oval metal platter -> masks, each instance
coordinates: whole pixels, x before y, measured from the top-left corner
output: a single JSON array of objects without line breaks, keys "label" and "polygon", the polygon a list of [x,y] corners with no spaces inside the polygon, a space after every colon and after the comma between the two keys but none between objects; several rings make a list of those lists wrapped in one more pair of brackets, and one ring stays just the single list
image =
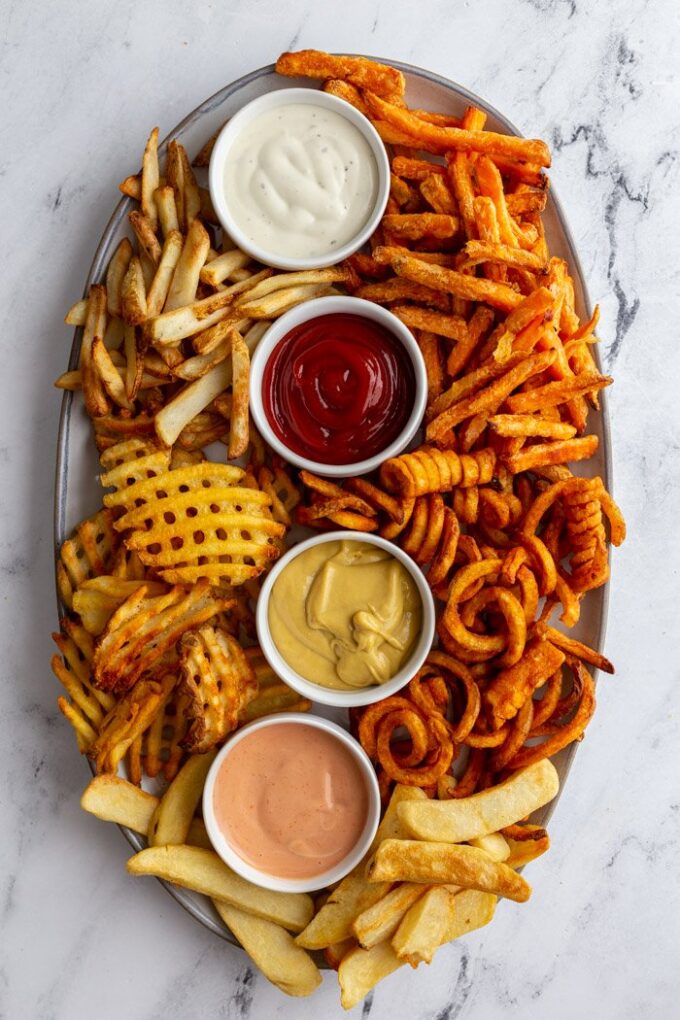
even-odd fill
[{"label": "oval metal platter", "polygon": [[[58,436],[55,489],[54,526],[55,557],[61,544],[78,522],[100,508],[102,492],[98,479],[99,465],[91,428],[80,399],[73,400],[73,393],[66,392],[63,399]],[[162,158],[169,140],[178,139],[192,156],[227,120],[249,101],[270,91],[294,86],[317,87],[315,83],[283,78],[275,74],[273,64],[252,72],[226,86],[190,113],[164,140],[158,151]],[[505,117],[473,93],[443,77],[411,65],[375,57],[398,68],[405,74],[407,86],[406,97],[410,106],[462,116],[466,105],[474,105],[486,112],[488,129],[516,135],[520,133]],[[567,260],[574,280],[577,313],[584,320],[591,315],[591,306],[577,253],[555,191],[551,190],[544,218],[550,252]],[[131,199],[123,198],[116,206],[98,245],[85,286],[86,294],[91,283],[103,281],[110,258],[121,237],[127,233],[127,214],[135,206]],[[606,586],[588,594],[574,636],[601,651],[606,625],[608,590]],[[206,897],[162,881],[170,894],[205,927],[236,946],[237,942],[222,922]],[[588,423],[600,440],[598,451],[581,474],[600,475],[611,492],[609,424],[605,393],[600,395],[603,410]],[[559,774],[562,791],[577,745],[572,743],[553,759]],[[76,329],[67,368],[77,368],[82,330]],[[136,852],[146,845],[139,834],[122,827],[123,833]],[[535,822],[546,823],[559,798],[536,814]]]}]

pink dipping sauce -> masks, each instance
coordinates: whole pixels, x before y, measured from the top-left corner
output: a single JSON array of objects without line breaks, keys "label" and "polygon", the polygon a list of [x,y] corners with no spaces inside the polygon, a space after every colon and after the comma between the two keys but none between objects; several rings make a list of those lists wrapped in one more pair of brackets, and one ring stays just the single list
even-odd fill
[{"label": "pink dipping sauce", "polygon": [[243,737],[225,757],[216,777],[213,793],[213,803],[216,822],[233,849],[243,860],[260,871],[282,878],[303,879],[322,874],[343,860],[359,840],[367,820],[369,803],[366,781],[351,751],[330,732],[300,722],[260,728]]}]

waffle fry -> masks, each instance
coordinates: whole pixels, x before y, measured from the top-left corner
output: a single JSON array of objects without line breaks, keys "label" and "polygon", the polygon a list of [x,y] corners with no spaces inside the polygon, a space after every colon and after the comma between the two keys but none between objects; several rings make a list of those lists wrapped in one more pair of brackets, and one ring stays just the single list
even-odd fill
[{"label": "waffle fry", "polygon": [[94,760],[97,773],[115,773],[119,764],[135,739],[141,736],[151,723],[171,694],[177,682],[177,673],[168,671],[156,679],[143,678],[122,698],[114,705],[103,721],[95,740],[88,748],[87,753]]},{"label": "waffle fry", "polygon": [[86,519],[76,526],[73,535],[62,544],[56,569],[59,594],[67,608],[72,608],[73,593],[84,581],[105,574],[120,544],[120,539],[113,528],[112,515],[107,510],[102,510],[91,517]]},{"label": "waffle fry", "polygon": [[237,726],[239,716],[257,694],[257,682],[253,671],[238,642],[224,631],[208,624],[195,631],[186,631],[180,642],[181,691],[187,696],[189,726],[181,745],[193,754],[206,752],[222,741]]},{"label": "waffle fry", "polygon": [[243,470],[206,462],[164,473],[154,478],[142,480],[111,497],[110,502],[123,506],[128,511],[115,522],[118,530],[128,532],[125,539],[127,547],[136,551],[145,565],[154,567],[160,577],[171,583],[191,583],[206,577],[214,583],[240,584],[258,575],[279,555],[280,550],[274,541],[285,533],[284,526],[274,521],[269,510],[270,497],[260,491],[234,484],[243,478]]},{"label": "waffle fry", "polygon": [[133,688],[138,679],[162,662],[167,653],[173,649],[177,641],[187,630],[199,626],[230,607],[231,601],[214,596],[207,581],[197,583],[190,591],[178,586],[167,589],[165,595],[149,596],[145,585],[137,588],[113,614],[98,639],[93,658],[93,674],[96,685],[102,690],[123,691]]}]

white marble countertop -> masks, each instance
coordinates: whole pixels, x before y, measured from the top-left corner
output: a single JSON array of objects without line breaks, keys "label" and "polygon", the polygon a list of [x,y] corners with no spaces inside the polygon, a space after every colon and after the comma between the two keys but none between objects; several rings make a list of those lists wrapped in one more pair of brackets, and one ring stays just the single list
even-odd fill
[{"label": "white marble countertop", "polygon": [[680,930],[678,853],[680,842],[677,614],[680,549],[677,527],[680,464],[678,219],[680,78],[676,74],[680,8],[671,0],[624,0],[618,5],[571,0],[393,0],[351,0],[330,4],[296,0],[145,0],[29,4],[1,0],[1,306],[4,313],[0,413],[2,633],[0,891],[0,1016],[11,1020],[100,1018],[327,1018],[341,1016],[334,974],[311,1001],[286,1000],[250,967],[244,956],[200,927],[155,882],[129,879],[123,868],[130,849],[117,831],[80,812],[77,797],[90,775],[56,706],[49,634],[56,624],[52,570],[52,483],[59,399],[50,382],[65,366],[72,332],[60,324],[64,311],[80,294],[96,241],[111,211],[117,182],[134,169],[151,123],[166,131],[217,88],[289,48],[306,46],[381,54],[431,68],[477,91],[529,134],[546,138],[554,149],[553,179],[565,207],[593,297],[601,301],[604,362],[617,378],[611,395],[616,493],[629,521],[629,541],[615,556],[607,651],[619,673],[600,682],[599,706],[551,826],[553,849],[530,869],[535,894],[526,906],[503,903],[492,926],[439,952],[432,967],[394,974],[354,1013],[363,1020],[405,1016],[418,1020],[597,1017],[628,1018],[678,1016]]}]

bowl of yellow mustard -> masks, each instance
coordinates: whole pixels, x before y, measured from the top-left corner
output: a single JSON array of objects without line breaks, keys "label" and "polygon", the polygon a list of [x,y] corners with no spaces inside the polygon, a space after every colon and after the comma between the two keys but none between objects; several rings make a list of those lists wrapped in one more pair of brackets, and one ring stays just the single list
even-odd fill
[{"label": "bowl of yellow mustard", "polygon": [[259,644],[272,669],[299,694],[318,703],[346,708],[370,704],[398,691],[418,672],[426,657],[434,637],[435,613],[432,595],[420,569],[399,547],[377,536],[344,532],[327,532],[296,545],[280,560],[266,578],[258,603],[256,622]]}]

